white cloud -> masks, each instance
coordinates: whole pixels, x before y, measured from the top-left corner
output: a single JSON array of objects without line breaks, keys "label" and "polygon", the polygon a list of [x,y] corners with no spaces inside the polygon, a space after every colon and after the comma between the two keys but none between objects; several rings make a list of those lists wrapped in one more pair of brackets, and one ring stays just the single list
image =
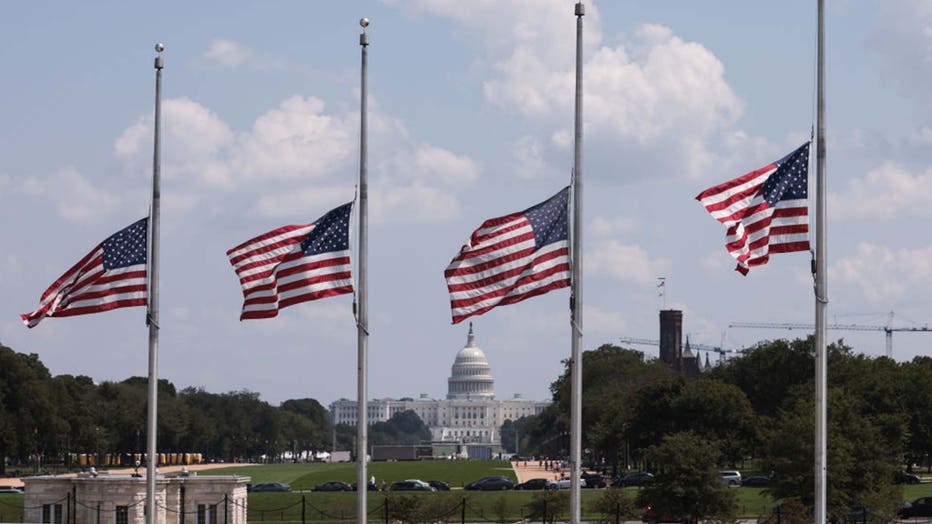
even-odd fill
[{"label": "white cloud", "polygon": [[449,150],[429,145],[425,145],[415,150],[414,165],[429,178],[436,179],[450,186],[461,186],[473,183],[479,176],[479,170],[475,162],[470,157],[457,155]]},{"label": "white cloud", "polygon": [[353,187],[348,185],[344,187],[311,187],[280,193],[271,194],[262,196],[257,203],[256,210],[259,215],[274,218],[292,218],[302,223],[310,223],[328,210],[354,199]]},{"label": "white cloud", "polygon": [[267,56],[263,56],[247,46],[232,40],[219,38],[212,41],[209,49],[201,56],[201,60],[208,65],[226,68],[246,68],[266,71],[271,70],[286,69],[287,65],[284,61]]},{"label": "white cloud", "polygon": [[[233,143],[233,132],[216,114],[187,97],[164,100],[162,107],[162,149],[161,172],[164,178],[171,179],[182,177],[210,186],[223,186],[230,183],[230,176],[227,165],[221,156]],[[151,177],[153,138],[153,115],[147,115],[125,130],[114,142],[114,150],[118,157],[124,160],[130,172]]]},{"label": "white cloud", "polygon": [[332,115],[324,113],[325,102],[315,97],[304,97],[296,95],[282,102],[278,108],[268,111],[256,120],[251,131],[240,136],[231,161],[243,175],[257,178],[278,180],[320,178],[349,163],[356,148],[354,140],[358,123],[351,113]]},{"label": "white cloud", "polygon": [[22,192],[32,197],[42,197],[54,202],[55,208],[60,216],[69,221],[85,222],[102,217],[107,216],[119,207],[121,203],[120,197],[116,194],[97,187],[86,177],[73,168],[67,168],[50,177],[46,178],[31,177],[24,180],[21,187]]},{"label": "white cloud", "polygon": [[932,4],[926,0],[886,0],[875,21],[875,26],[869,40],[869,46],[881,56],[881,63],[885,73],[884,78],[892,81],[904,92],[912,94],[921,100],[928,100],[928,85],[932,78]]},{"label": "white cloud", "polygon": [[548,166],[543,157],[544,151],[544,147],[537,138],[530,136],[524,136],[517,140],[512,147],[512,154],[515,166],[514,171],[517,177],[527,180],[545,179],[554,175],[554,170]]},{"label": "white cloud", "polygon": [[450,193],[439,188],[429,187],[416,183],[409,186],[402,186],[375,188],[370,187],[373,194],[371,201],[372,219],[374,223],[396,223],[452,220],[460,216],[461,208],[459,201]]},{"label": "white cloud", "polygon": [[607,237],[625,235],[636,231],[640,226],[637,220],[624,217],[605,218],[601,217],[597,217],[589,223],[588,230],[595,235],[601,237]]},{"label": "white cloud", "polygon": [[657,276],[668,273],[671,266],[670,260],[662,259],[651,259],[644,249],[636,245],[625,245],[613,240],[609,240],[597,244],[586,253],[585,264],[585,271],[598,275],[605,275],[616,280],[638,283],[645,283],[654,282]]},{"label": "white cloud", "polygon": [[828,195],[828,210],[833,217],[844,218],[895,219],[911,217],[926,217],[932,215],[932,169],[928,169],[923,173],[914,175],[898,164],[888,162],[869,172],[862,178],[850,180],[847,189],[842,193]]},{"label": "white cloud", "polygon": [[849,288],[858,290],[863,298],[869,302],[884,305],[922,289],[927,294],[932,284],[932,246],[916,249],[904,249],[894,250],[884,246],[866,243],[860,243],[855,255],[838,259],[832,266],[829,274],[832,287],[845,289]]}]

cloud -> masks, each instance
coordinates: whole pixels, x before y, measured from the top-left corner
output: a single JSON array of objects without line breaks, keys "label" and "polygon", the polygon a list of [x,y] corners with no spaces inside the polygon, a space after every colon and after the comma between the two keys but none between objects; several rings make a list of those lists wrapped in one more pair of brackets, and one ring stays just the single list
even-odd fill
[{"label": "cloud", "polygon": [[52,201],[59,216],[69,221],[82,222],[87,222],[109,215],[121,206],[121,199],[118,194],[99,188],[75,169],[69,167],[48,178],[31,177],[24,180],[21,186],[21,190],[24,194],[34,197],[40,197]]},{"label": "cloud", "polygon": [[654,282],[657,276],[668,273],[671,266],[670,261],[665,259],[651,259],[646,251],[637,245],[625,245],[613,240],[597,243],[586,255],[585,262],[585,270],[595,275],[604,275],[617,280],[637,283],[641,284]]},{"label": "cloud", "polygon": [[910,94],[922,100],[928,100],[928,91],[927,87],[932,80],[932,4],[926,0],[886,0],[874,21],[875,25],[867,45],[880,56],[885,79],[892,81],[902,92]]},{"label": "cloud", "polygon": [[[162,172],[166,179],[174,179],[172,192],[166,192],[166,201],[179,212],[192,210],[209,198],[216,202],[216,190],[222,190],[231,195],[242,194],[253,201],[251,208],[260,216],[317,218],[313,214],[352,199],[358,160],[358,113],[354,111],[328,112],[324,101],[316,97],[295,95],[259,116],[249,130],[237,134],[213,111],[187,98],[171,99],[164,103]],[[370,168],[370,193],[379,196],[372,199],[373,221],[447,220],[459,215],[460,205],[452,189],[470,186],[480,177],[480,169],[472,158],[432,144],[412,141],[402,121],[378,111],[378,106],[373,100],[368,127],[375,146],[370,155],[378,160]],[[149,174],[151,170],[152,116],[145,116],[127,128],[114,142],[114,150],[130,172]],[[252,196],[261,189],[260,197]]]},{"label": "cloud", "polygon": [[419,148],[415,151],[414,165],[422,172],[450,186],[461,186],[473,183],[479,176],[479,170],[475,162],[470,157],[457,155],[449,150],[430,145],[426,145]]},{"label": "cloud", "polygon": [[859,291],[862,297],[869,302],[884,305],[922,289],[927,294],[932,284],[932,246],[916,249],[904,249],[894,250],[884,246],[861,242],[858,246],[856,255],[841,258],[833,264],[829,273],[833,287],[851,288]]},{"label": "cloud", "polygon": [[[667,162],[674,158],[676,168],[665,164],[659,172],[684,173],[693,177],[719,160],[706,146],[709,137],[729,130],[742,115],[743,104],[724,79],[724,64],[706,47],[681,39],[668,27],[644,23],[629,40],[616,44],[603,43],[599,12],[593,5],[587,5],[584,51],[585,127],[603,140],[612,140],[614,148],[630,148]],[[493,1],[419,0],[408,2],[390,1],[411,13],[433,15],[452,20],[487,44],[485,62],[477,67],[484,76],[483,91],[488,103],[517,112],[549,128],[552,144],[560,148],[569,148],[573,137],[567,117],[573,113],[575,74],[575,31],[570,4],[557,0],[498,2]],[[532,142],[517,150],[533,159],[540,158],[539,146]],[[518,171],[518,176],[526,177],[531,171]]]},{"label": "cloud", "polygon": [[897,219],[911,217],[927,217],[932,215],[932,169],[928,169],[923,173],[914,175],[898,164],[888,162],[869,172],[862,178],[850,180],[847,189],[841,193],[828,195],[828,210],[832,217],[858,219]]},{"label": "cloud", "polygon": [[250,48],[233,40],[218,38],[212,41],[210,47],[201,57],[202,62],[211,66],[225,68],[247,68],[265,71],[272,70],[278,70],[287,68],[286,62],[266,56],[263,56]]},{"label": "cloud", "polygon": [[523,136],[516,141],[512,146],[512,155],[514,163],[514,173],[519,178],[527,180],[536,180],[545,179],[556,175],[555,170],[548,165],[544,158],[545,147],[536,137],[530,136]]},{"label": "cloud", "polygon": [[638,230],[640,226],[637,220],[623,217],[605,218],[599,216],[592,220],[588,226],[588,231],[599,237],[607,237],[624,235],[632,233]]},{"label": "cloud", "polygon": [[256,120],[251,131],[240,136],[231,160],[241,169],[244,176],[274,180],[323,177],[348,164],[355,149],[354,138],[358,124],[353,113],[331,115],[324,113],[325,103],[316,97],[304,97],[295,95],[282,102],[278,108],[268,111]]}]

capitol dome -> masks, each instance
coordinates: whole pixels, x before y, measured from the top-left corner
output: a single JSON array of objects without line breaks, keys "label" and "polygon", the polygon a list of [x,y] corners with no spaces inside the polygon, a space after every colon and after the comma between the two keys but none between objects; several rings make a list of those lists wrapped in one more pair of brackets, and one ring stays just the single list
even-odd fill
[{"label": "capitol dome", "polygon": [[472,323],[470,325],[466,346],[457,353],[448,382],[448,390],[447,399],[494,399],[494,380],[491,375],[491,370],[485,355],[481,349],[476,346]]}]

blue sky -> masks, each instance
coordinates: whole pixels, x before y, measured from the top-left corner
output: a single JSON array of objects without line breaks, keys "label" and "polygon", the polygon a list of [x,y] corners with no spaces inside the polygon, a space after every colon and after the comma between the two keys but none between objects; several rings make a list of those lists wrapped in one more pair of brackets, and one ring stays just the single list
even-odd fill
[{"label": "blue sky", "polygon": [[[32,2],[9,5],[0,24],[0,55],[5,81],[0,100],[0,210],[4,250],[0,251],[0,342],[22,352],[37,353],[53,373],[85,374],[102,381],[146,374],[147,335],[141,308],[45,322],[27,331],[17,314],[33,310],[45,287],[102,239],[146,214],[151,180],[154,42],[164,41],[162,257],[160,375],[180,387],[197,386],[215,392],[249,389],[274,403],[290,398],[356,398],[356,336],[349,296],[291,307],[274,320],[238,322],[242,294],[224,252],[249,238],[283,224],[306,223],[352,198],[358,169],[359,17],[370,17],[370,397],[443,396],[454,355],[465,343],[467,326],[452,326],[442,271],[479,222],[541,202],[568,183],[572,164],[574,4],[565,0],[286,2],[191,2],[55,4]],[[742,278],[723,246],[724,231],[693,198],[703,189],[779,159],[805,141],[814,122],[815,2],[782,2],[587,2],[584,122],[584,347],[592,348],[622,336],[657,338],[657,277],[667,277],[666,306],[685,310],[684,329],[693,341],[736,347],[797,332],[727,329],[730,322],[811,322],[814,311],[807,253],[781,255]],[[932,99],[932,5],[921,0],[827,1],[827,59],[829,318],[840,323],[883,324],[890,310],[902,325],[923,325],[932,318],[932,244],[923,232],[932,212]],[[570,350],[566,289],[476,317],[477,342],[490,359],[498,396],[544,399]],[[900,361],[929,351],[929,334],[895,334],[894,357]],[[869,356],[884,354],[883,333],[835,333]]]}]

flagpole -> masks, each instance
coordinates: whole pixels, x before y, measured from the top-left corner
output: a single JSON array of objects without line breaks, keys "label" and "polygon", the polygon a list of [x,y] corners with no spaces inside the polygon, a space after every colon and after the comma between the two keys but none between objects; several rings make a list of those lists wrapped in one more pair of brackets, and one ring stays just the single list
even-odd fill
[{"label": "flagpole", "polygon": [[362,18],[359,23],[363,30],[359,37],[359,43],[361,47],[360,135],[359,208],[359,244],[358,255],[359,259],[357,299],[358,303],[357,318],[358,360],[358,399],[356,460],[357,464],[357,522],[363,524],[367,523],[367,500],[368,490],[367,467],[367,434],[368,430],[367,395],[367,344],[368,340],[367,303],[367,172],[367,51],[369,43],[366,29],[369,24],[368,18]]},{"label": "flagpole", "polygon": [[575,114],[575,139],[573,181],[573,213],[571,303],[572,356],[571,361],[571,438],[570,453],[571,475],[570,522],[576,524],[580,522],[581,511],[580,496],[581,453],[582,369],[581,341],[582,337],[582,233],[581,229],[582,199],[582,45],[584,5],[580,2],[575,4],[575,15],[577,19],[576,55]]},{"label": "flagpole", "polygon": [[815,389],[815,440],[814,444],[815,466],[815,475],[814,522],[821,524],[826,522],[827,491],[826,486],[827,440],[827,366],[826,341],[827,277],[826,223],[825,136],[824,111],[825,88],[824,83],[824,1],[818,0],[817,96],[816,179],[816,236],[815,257],[816,261],[815,276]]},{"label": "flagpole", "polygon": [[164,63],[161,54],[165,46],[159,42],[154,46],[158,54],[154,62],[156,74],[154,132],[153,179],[150,218],[149,268],[147,324],[149,328],[147,422],[147,480],[146,515],[148,523],[153,524],[158,523],[156,502],[157,450],[157,384],[158,380],[157,363],[157,356],[159,332],[159,286],[159,258],[160,190],[160,132],[161,110],[161,75]]}]

